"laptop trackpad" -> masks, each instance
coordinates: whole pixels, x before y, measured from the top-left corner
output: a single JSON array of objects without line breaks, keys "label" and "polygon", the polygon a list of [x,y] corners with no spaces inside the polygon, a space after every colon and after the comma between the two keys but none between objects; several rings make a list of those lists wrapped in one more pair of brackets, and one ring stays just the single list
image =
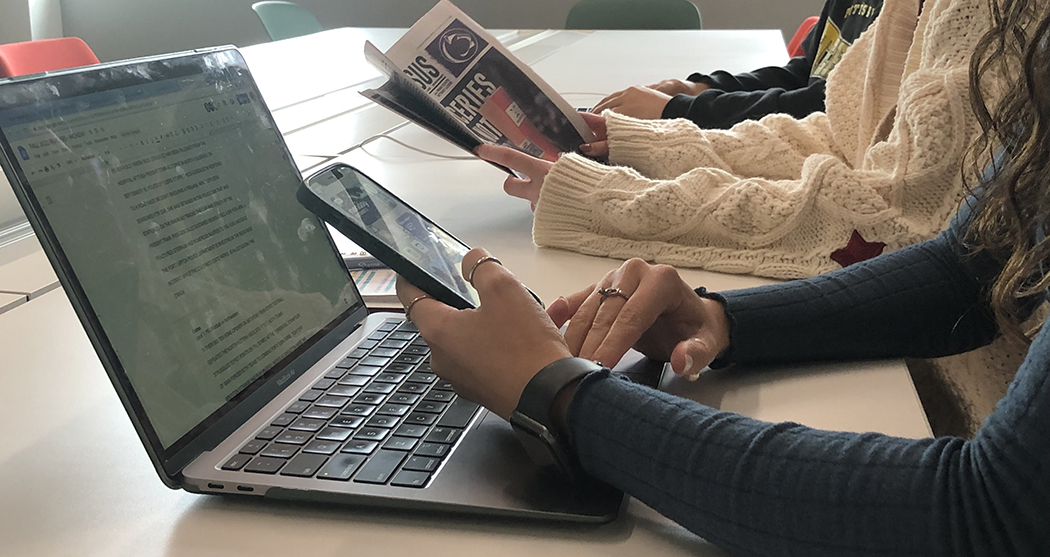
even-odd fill
[{"label": "laptop trackpad", "polygon": [[486,416],[463,441],[428,490],[445,492],[465,505],[492,507],[514,514],[523,510],[557,515],[562,519],[603,522],[614,519],[623,500],[622,492],[601,483],[575,483],[556,474],[539,468],[532,463],[507,422],[494,414],[486,412]]}]

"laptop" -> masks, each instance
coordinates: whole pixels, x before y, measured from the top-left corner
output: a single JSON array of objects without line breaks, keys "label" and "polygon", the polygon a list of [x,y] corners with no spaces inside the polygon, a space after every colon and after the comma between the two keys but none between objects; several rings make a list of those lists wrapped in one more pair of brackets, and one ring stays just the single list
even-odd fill
[{"label": "laptop", "polygon": [[324,225],[294,200],[302,178],[239,52],[229,46],[0,81],[0,162],[161,479],[168,487],[206,494],[223,494],[589,522],[612,521],[622,505],[624,494],[599,482],[574,484],[532,465],[506,422],[458,395],[429,369],[429,350],[412,324],[395,314],[369,314]]}]

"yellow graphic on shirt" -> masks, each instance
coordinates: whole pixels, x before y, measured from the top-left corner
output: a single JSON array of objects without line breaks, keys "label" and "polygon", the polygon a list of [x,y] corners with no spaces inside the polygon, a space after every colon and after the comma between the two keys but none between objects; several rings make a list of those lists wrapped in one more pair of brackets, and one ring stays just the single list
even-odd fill
[{"label": "yellow graphic on shirt", "polygon": [[851,44],[842,38],[840,30],[832,21],[827,20],[816,54],[810,76],[825,79],[841,59]]}]

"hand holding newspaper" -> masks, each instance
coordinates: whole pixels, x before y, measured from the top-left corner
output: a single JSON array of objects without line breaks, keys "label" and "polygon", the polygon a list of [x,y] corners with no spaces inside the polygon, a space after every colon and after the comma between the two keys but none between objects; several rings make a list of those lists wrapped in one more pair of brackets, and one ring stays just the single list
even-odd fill
[{"label": "hand holding newspaper", "polygon": [[365,96],[470,152],[482,143],[508,146],[539,158],[555,161],[562,152],[575,151],[581,144],[593,142],[596,138],[583,119],[558,93],[479,25],[447,0],[442,0],[420,19],[385,55],[369,42],[365,43],[365,58],[389,78],[382,87],[361,92]]}]

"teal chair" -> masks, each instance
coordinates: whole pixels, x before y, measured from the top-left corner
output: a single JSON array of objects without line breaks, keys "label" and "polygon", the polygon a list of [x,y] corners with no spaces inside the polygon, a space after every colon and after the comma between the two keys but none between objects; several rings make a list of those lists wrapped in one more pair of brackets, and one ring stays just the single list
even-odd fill
[{"label": "teal chair", "polygon": [[268,0],[255,3],[252,6],[272,40],[279,40],[316,33],[324,30],[315,16],[307,10],[292,2],[275,0]]},{"label": "teal chair", "polygon": [[572,7],[567,18],[566,29],[617,29],[621,30],[638,29],[702,29],[702,19],[697,6],[688,0],[582,0]]}]

